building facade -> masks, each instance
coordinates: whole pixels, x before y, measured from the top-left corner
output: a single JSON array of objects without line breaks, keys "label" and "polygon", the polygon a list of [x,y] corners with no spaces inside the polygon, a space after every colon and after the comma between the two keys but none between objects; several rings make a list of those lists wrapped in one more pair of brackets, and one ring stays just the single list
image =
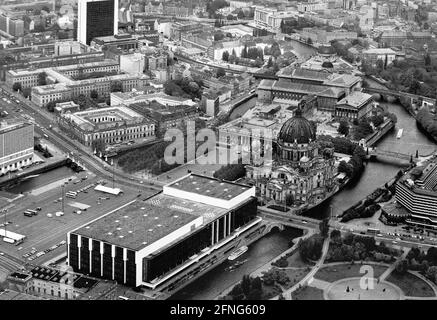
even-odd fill
[{"label": "building facade", "polygon": [[271,164],[247,166],[247,177],[257,188],[257,195],[267,201],[273,200],[278,203],[282,203],[302,209],[316,205],[324,200],[338,189],[334,179],[335,173],[334,157],[332,148],[321,149],[316,137],[316,130],[311,123],[302,116],[302,111],[297,109],[294,117],[285,122],[279,132],[277,139],[277,151]]},{"label": "building facade", "polygon": [[96,37],[107,36],[112,36],[118,33],[118,16],[119,8],[118,0],[78,0],[78,31],[77,33],[78,41],[84,44],[89,45],[92,39]]},{"label": "building facade", "polygon": [[2,124],[0,127],[0,173],[5,174],[12,171],[16,171],[22,167],[31,165],[33,161],[34,141],[34,125],[27,123],[17,123],[15,124]]},{"label": "building facade", "polygon": [[58,115],[57,120],[60,127],[64,130],[74,135],[80,142],[86,146],[92,146],[93,142],[100,141],[108,145],[113,144],[131,141],[139,141],[145,139],[153,139],[155,135],[155,123],[126,107],[118,106],[99,109],[94,109],[78,112],[70,113],[68,112]]}]

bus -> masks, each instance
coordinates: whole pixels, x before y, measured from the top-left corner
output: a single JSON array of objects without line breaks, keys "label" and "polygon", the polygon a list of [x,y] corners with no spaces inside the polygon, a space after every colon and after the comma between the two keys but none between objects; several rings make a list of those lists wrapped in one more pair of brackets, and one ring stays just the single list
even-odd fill
[{"label": "bus", "polygon": [[66,197],[74,199],[77,197],[77,193],[72,191],[70,191],[66,193]]},{"label": "bus", "polygon": [[24,213],[25,216],[31,217],[38,214],[37,213],[35,210],[33,210],[27,209]]}]

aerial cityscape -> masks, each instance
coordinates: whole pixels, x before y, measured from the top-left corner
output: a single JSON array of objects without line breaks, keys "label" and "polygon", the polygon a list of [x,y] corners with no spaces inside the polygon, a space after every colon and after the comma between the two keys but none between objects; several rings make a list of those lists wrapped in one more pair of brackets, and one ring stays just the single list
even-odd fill
[{"label": "aerial cityscape", "polygon": [[[437,300],[437,1],[431,0],[39,0],[0,0],[0,300],[116,300],[177,301],[214,300],[218,303],[253,300]],[[182,308],[179,304],[169,314],[201,316],[212,310]],[[266,312],[263,304],[253,304],[243,313],[255,315]]]}]

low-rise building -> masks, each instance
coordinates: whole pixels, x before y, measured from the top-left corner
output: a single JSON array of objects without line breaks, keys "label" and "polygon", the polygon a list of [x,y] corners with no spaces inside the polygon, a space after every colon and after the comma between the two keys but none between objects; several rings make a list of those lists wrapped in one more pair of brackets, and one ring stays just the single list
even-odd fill
[{"label": "low-rise building", "polygon": [[101,141],[107,144],[113,144],[131,141],[140,141],[146,139],[152,139],[155,135],[155,123],[147,118],[125,106],[117,106],[98,109],[91,109],[84,111],[69,113],[63,113],[57,117],[58,124],[64,130],[74,135],[80,142],[86,146],[92,146],[94,141]]},{"label": "low-rise building", "polygon": [[356,119],[360,119],[366,116],[371,112],[373,103],[373,99],[372,95],[357,91],[355,91],[350,94],[338,102],[335,107],[335,116],[341,118]]},{"label": "low-rise building", "polygon": [[193,121],[198,118],[199,114],[196,106],[182,105],[170,106],[172,105],[164,105],[152,100],[153,101],[137,103],[129,105],[132,110],[153,121],[156,125],[156,134],[160,135],[164,133],[169,129],[177,127],[185,129],[183,126],[189,121]]}]

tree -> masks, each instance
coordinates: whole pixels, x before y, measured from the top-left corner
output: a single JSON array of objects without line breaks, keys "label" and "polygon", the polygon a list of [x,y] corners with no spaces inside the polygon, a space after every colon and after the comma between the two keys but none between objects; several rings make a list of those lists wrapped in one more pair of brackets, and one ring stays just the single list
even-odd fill
[{"label": "tree", "polygon": [[326,238],[328,236],[329,230],[329,220],[330,219],[326,218],[319,223],[319,227],[320,233],[323,238]]},{"label": "tree", "polygon": [[230,13],[227,17],[227,20],[235,20],[235,17],[231,14]]},{"label": "tree", "polygon": [[428,52],[424,57],[424,62],[426,66],[432,65],[431,64],[431,58]]},{"label": "tree", "polygon": [[310,38],[307,39],[307,44],[312,45],[313,43],[312,39]]},{"label": "tree", "polygon": [[92,99],[97,99],[98,97],[98,93],[97,91],[93,89],[92,91],[91,89],[90,96]]},{"label": "tree", "polygon": [[237,14],[237,18],[240,20],[245,18],[244,13],[242,9],[240,9]]},{"label": "tree", "polygon": [[224,51],[222,55],[222,60],[228,62],[229,60],[229,53],[228,51]]},{"label": "tree", "polygon": [[346,137],[349,133],[349,122],[347,120],[343,119],[341,121],[340,119],[338,130],[339,133],[345,135]]},{"label": "tree", "polygon": [[12,89],[15,91],[21,91],[22,89],[22,87],[21,82],[17,82],[13,83]]},{"label": "tree", "polygon": [[249,275],[244,275],[241,282],[241,287],[243,292],[245,296],[248,296],[250,292],[251,288],[251,279]]},{"label": "tree", "polygon": [[97,153],[101,152],[103,153],[106,149],[106,145],[104,140],[102,139],[95,139],[97,140],[93,140],[91,146],[93,153],[94,151],[94,149]]},{"label": "tree", "polygon": [[47,84],[47,76],[46,72],[42,72],[38,74],[38,77],[37,82],[39,86],[42,86]]},{"label": "tree", "polygon": [[110,90],[112,92],[123,92],[123,86],[121,81],[113,81],[112,83],[111,81]]},{"label": "tree", "polygon": [[222,68],[218,68],[217,71],[216,75],[218,79],[219,78],[220,78],[226,75],[226,73],[224,69]]}]

